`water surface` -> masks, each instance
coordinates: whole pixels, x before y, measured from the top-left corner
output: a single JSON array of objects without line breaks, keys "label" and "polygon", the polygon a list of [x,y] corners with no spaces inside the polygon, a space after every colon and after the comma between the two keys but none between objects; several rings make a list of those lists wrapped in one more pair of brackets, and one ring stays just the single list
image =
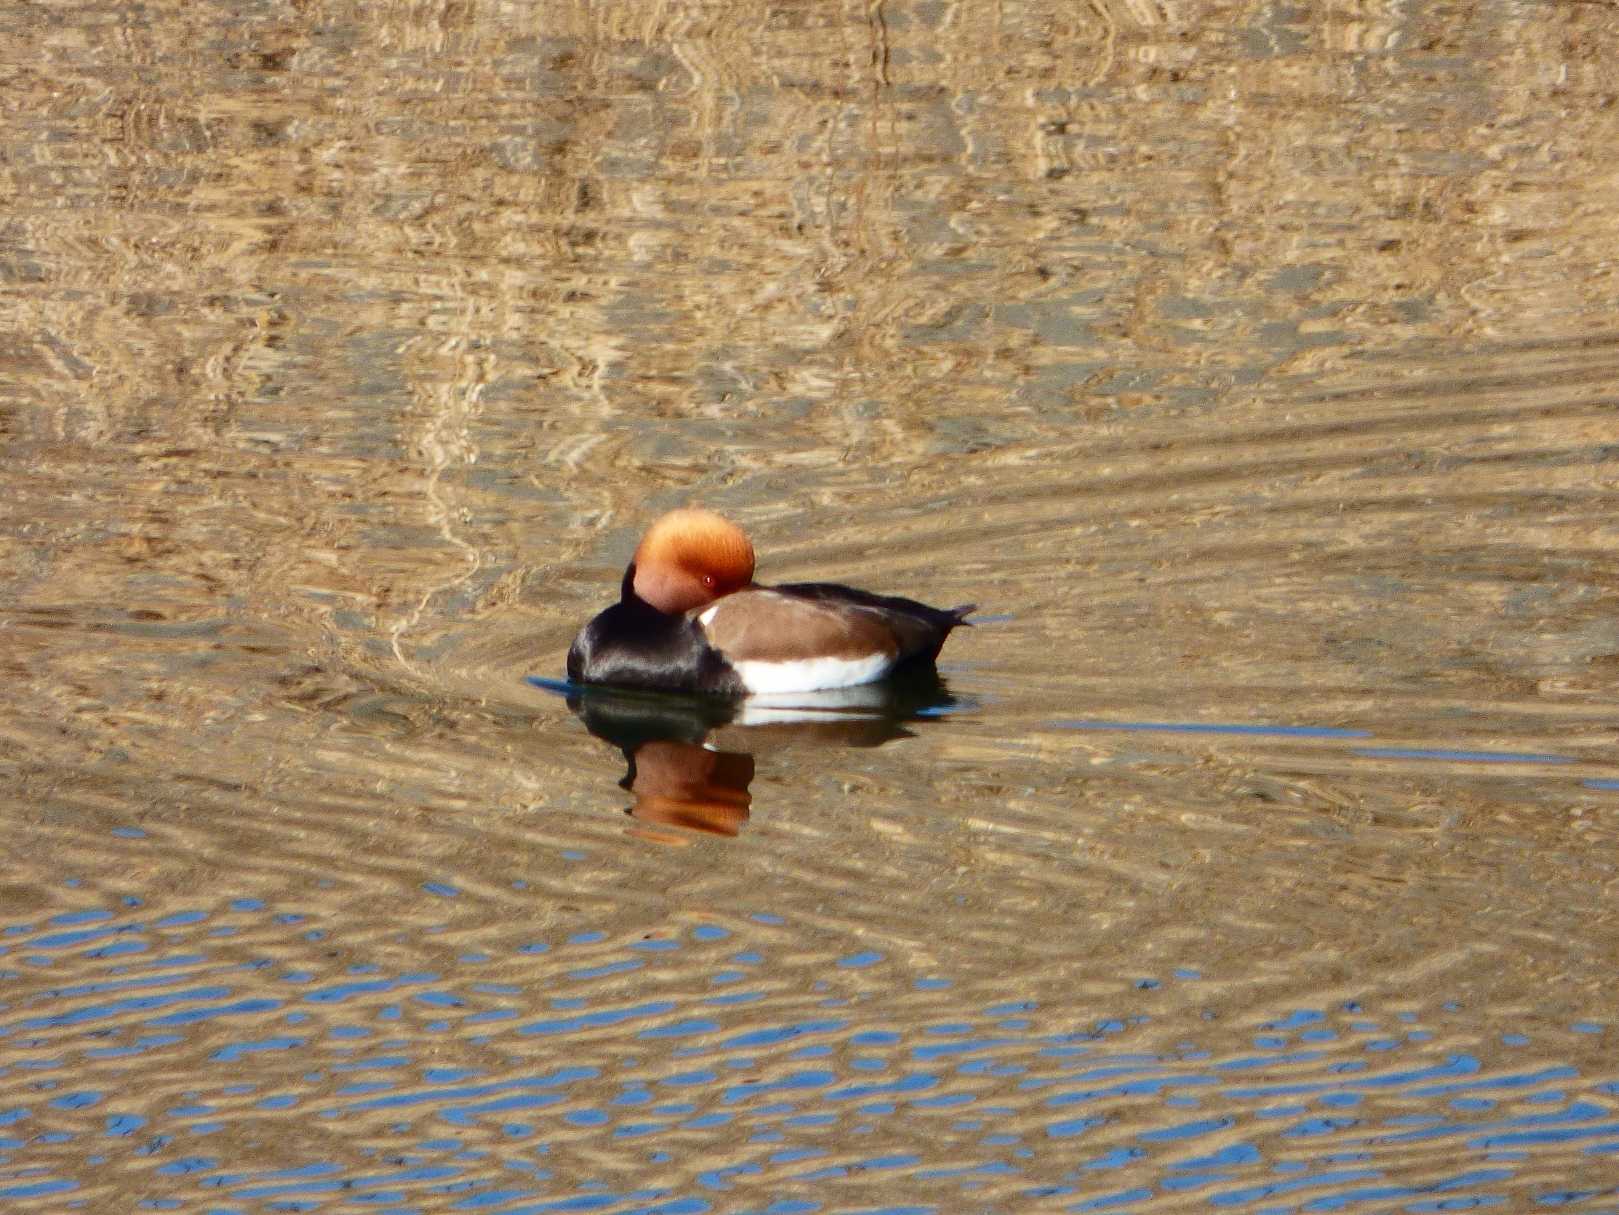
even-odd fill
[{"label": "water surface", "polygon": [[[11,857],[0,888],[0,1198],[8,1210],[666,1212],[1619,1208],[1619,1070],[1613,1066],[1618,504],[1614,12],[1601,4],[946,4],[858,6],[216,4],[16,8],[0,17],[7,80],[0,352],[0,810]],[[550,689],[574,629],[607,601],[646,521],[686,501],[726,511],[752,533],[766,581],[837,579],[981,611],[946,647],[935,694],[818,718],[601,723]]]}]

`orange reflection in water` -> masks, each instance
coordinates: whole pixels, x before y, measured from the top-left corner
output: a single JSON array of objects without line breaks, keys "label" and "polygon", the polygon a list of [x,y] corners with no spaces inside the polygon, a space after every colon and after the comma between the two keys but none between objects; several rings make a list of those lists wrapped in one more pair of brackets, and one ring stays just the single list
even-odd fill
[{"label": "orange reflection in water", "polygon": [[[736,836],[748,818],[752,798],[748,788],[756,770],[753,755],[742,752],[717,751],[700,744],[669,739],[647,741],[628,754],[630,769],[622,784],[636,796],[629,813],[641,822],[727,836]],[[664,833],[651,833],[653,838],[668,839]]]}]

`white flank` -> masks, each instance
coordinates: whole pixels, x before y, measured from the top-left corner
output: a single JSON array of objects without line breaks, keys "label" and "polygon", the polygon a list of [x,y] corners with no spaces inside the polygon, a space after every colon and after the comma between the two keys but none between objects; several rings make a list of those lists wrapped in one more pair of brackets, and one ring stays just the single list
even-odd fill
[{"label": "white flank", "polygon": [[761,694],[803,692],[865,684],[881,678],[892,667],[892,658],[880,653],[853,659],[826,657],[786,661],[736,661],[734,665],[745,688],[751,693]]}]

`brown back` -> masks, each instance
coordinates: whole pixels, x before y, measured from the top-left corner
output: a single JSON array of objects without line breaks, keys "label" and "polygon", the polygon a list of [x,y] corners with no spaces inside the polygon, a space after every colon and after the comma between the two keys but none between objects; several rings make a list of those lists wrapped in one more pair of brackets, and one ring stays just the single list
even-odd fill
[{"label": "brown back", "polygon": [[883,612],[857,605],[820,602],[755,587],[728,596],[696,614],[711,645],[723,652],[730,661],[786,662],[822,657],[855,658],[876,654],[895,656],[908,650]]}]

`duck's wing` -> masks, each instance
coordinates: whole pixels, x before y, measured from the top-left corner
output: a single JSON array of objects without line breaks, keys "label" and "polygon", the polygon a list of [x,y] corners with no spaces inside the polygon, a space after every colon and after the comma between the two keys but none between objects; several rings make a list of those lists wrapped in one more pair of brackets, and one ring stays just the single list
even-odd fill
[{"label": "duck's wing", "polygon": [[894,634],[899,644],[899,661],[921,656],[934,657],[951,631],[957,627],[971,624],[966,618],[977,606],[972,604],[940,609],[905,597],[880,595],[835,583],[801,583],[778,586],[775,590],[798,599],[808,600],[844,609],[860,609],[877,616]]},{"label": "duck's wing", "polygon": [[795,594],[787,589],[751,588],[728,595],[693,615],[707,642],[735,666],[742,663],[798,663],[822,659],[844,662],[880,661],[885,666],[899,660],[908,648],[885,614],[858,603]]}]

